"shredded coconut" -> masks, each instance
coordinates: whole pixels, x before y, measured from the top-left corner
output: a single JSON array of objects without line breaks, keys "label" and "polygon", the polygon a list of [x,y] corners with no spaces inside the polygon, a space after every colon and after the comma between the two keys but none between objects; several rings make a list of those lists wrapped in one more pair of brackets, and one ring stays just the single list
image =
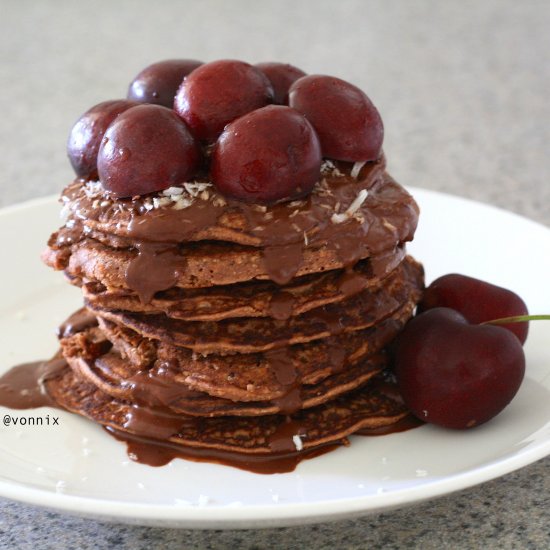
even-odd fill
[{"label": "shredded coconut", "polygon": [[182,185],[188,193],[194,198],[200,195],[204,191],[208,188],[212,186],[212,184],[208,182],[186,182]]},{"label": "shredded coconut", "polygon": [[296,434],[297,435],[293,435],[292,439],[297,451],[301,451],[303,448],[303,443],[301,438],[300,435]]},{"label": "shredded coconut", "polygon": [[331,221],[336,224],[342,223],[348,220],[354,216],[368,196],[368,192],[365,188],[359,192],[357,196],[344,213],[334,213],[331,218]]},{"label": "shredded coconut", "polygon": [[350,175],[353,179],[357,179],[361,170],[366,163],[368,161],[361,161],[359,162],[355,162],[350,172]]},{"label": "shredded coconut", "polygon": [[336,177],[337,176],[341,176],[345,175],[336,167],[336,165],[330,160],[327,160],[327,159],[322,162],[321,167],[321,173],[325,175],[328,175]]},{"label": "shredded coconut", "polygon": [[176,200],[172,197],[177,196],[178,196],[183,194],[184,190],[182,187],[178,187],[172,186],[162,191],[162,195],[169,197],[173,200]]}]

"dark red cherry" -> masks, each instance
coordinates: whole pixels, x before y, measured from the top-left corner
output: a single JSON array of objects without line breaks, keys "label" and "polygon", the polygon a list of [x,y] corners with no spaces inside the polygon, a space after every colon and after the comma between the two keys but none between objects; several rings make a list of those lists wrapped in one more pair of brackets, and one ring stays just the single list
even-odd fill
[{"label": "dark red cherry", "polygon": [[374,160],[380,156],[384,133],[382,120],[376,108],[367,96],[360,89],[345,81],[334,77],[322,75],[311,75],[300,78],[291,85],[288,95],[288,105],[305,115],[315,128],[319,136],[324,157],[351,162]]},{"label": "dark red cherry", "polygon": [[205,64],[195,70],[184,80],[175,97],[174,108],[179,115],[188,125],[196,137],[200,140],[212,142],[221,134],[226,124],[247,113],[273,102],[273,88],[267,77],[258,69],[244,62],[233,60],[221,60]]},{"label": "dark red cherry", "polygon": [[397,341],[394,363],[397,382],[405,403],[417,417],[425,421],[449,428],[462,429],[473,427],[488,421],[504,409],[516,394],[524,377],[525,367],[525,356],[520,342],[509,330],[493,325],[471,325],[460,313],[448,308],[434,308],[413,318],[406,326]]},{"label": "dark red cherry", "polygon": [[[478,324],[507,317],[528,315],[528,310],[524,301],[516,294],[509,290],[475,278],[458,274],[447,274],[433,281],[426,290],[417,310],[421,312],[436,307],[448,307],[460,312],[471,324]],[[500,327],[504,327],[513,332],[520,340],[522,344],[527,340],[529,322],[499,324]]]},{"label": "dark red cherry", "polygon": [[170,109],[156,105],[143,104],[132,108],[122,114],[109,126],[102,141],[98,156],[98,168],[99,176],[104,188],[119,198],[145,194],[164,189],[190,179],[199,164],[200,156],[197,144],[183,121]]},{"label": "dark red cherry", "polygon": [[292,199],[308,194],[319,179],[321,160],[321,151],[318,138],[313,128],[304,116],[289,107],[271,105],[254,111],[243,116],[228,125],[216,143],[212,154],[211,173],[213,182],[222,194],[244,201],[269,204],[284,199]]},{"label": "dark red cherry", "polygon": [[127,100],[110,100],[98,104],[87,111],[76,121],[69,135],[67,146],[68,157],[74,170],[78,177],[86,179],[97,179],[97,157],[100,144],[106,129],[119,114],[134,106],[139,105],[135,102]]},{"label": "dark red cherry", "polygon": [[265,74],[272,84],[274,91],[274,102],[277,104],[284,104],[291,84],[307,74],[300,69],[289,64],[274,62],[265,62],[254,65]]},{"label": "dark red cherry", "polygon": [[156,104],[171,108],[173,107],[175,95],[185,76],[201,65],[201,61],[186,59],[172,59],[158,62],[150,65],[144,69],[134,78],[129,87],[127,97],[138,102]]}]

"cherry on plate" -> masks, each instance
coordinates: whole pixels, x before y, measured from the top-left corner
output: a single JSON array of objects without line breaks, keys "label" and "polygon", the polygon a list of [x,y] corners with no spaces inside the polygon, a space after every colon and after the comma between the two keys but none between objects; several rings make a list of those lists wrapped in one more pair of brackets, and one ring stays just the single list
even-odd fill
[{"label": "cherry on plate", "polygon": [[205,64],[196,69],[184,80],[175,97],[174,108],[178,114],[187,124],[198,139],[207,142],[214,142],[228,123],[245,114],[273,102],[273,88],[269,80],[260,70],[245,62],[233,60],[220,60]]},{"label": "cherry on plate", "polygon": [[212,156],[211,173],[214,184],[222,194],[244,201],[269,204],[284,199],[290,200],[309,193],[319,179],[321,162],[321,151],[319,141],[314,129],[304,116],[289,107],[271,105],[254,111],[243,116],[228,125],[215,145]]},{"label": "cherry on plate", "polygon": [[382,120],[376,108],[364,92],[350,83],[334,77],[322,75],[310,75],[298,79],[291,85],[288,95],[288,104],[306,116],[318,133],[322,145],[323,156],[338,160],[354,162],[375,160],[380,156],[384,133]]},{"label": "cherry on plate", "polygon": [[474,427],[491,419],[503,410],[517,393],[523,379],[525,370],[525,356],[520,342],[509,330],[493,325],[472,325],[458,312],[448,308],[434,308],[413,318],[405,327],[397,340],[394,361],[395,373],[399,389],[405,403],[416,416],[422,420],[448,428],[463,429]]},{"label": "cherry on plate", "polygon": [[110,100],[98,104],[87,111],[77,120],[70,132],[67,145],[67,153],[72,166],[77,176],[84,179],[94,179],[98,178],[97,167],[97,156],[101,141],[107,128],[118,115],[130,108],[139,104],[129,100]]},{"label": "cherry on plate", "polygon": [[156,104],[171,108],[173,107],[175,95],[185,76],[186,76],[203,63],[199,61],[187,59],[172,59],[162,61],[149,65],[138,74],[131,83],[129,87],[127,97],[138,102]]},{"label": "cherry on plate", "polygon": [[[471,324],[478,324],[503,318],[528,315],[528,310],[524,301],[514,292],[479,279],[459,274],[447,274],[435,280],[428,286],[418,307],[419,312],[425,311],[435,307],[447,307],[459,311]],[[506,328],[515,334],[523,344],[527,339],[529,325],[528,321],[508,324],[499,324],[500,327]]]},{"label": "cherry on plate", "polygon": [[183,121],[170,109],[157,105],[143,104],[132,108],[120,115],[109,127],[105,133],[98,154],[98,171],[103,187],[119,198],[141,195],[161,190],[188,180],[194,173],[200,161],[200,154],[196,142]]},{"label": "cherry on plate", "polygon": [[265,74],[272,84],[274,91],[274,103],[279,104],[284,104],[290,87],[296,80],[306,75],[302,70],[292,65],[278,62],[265,62],[256,64],[255,67],[259,69]]}]

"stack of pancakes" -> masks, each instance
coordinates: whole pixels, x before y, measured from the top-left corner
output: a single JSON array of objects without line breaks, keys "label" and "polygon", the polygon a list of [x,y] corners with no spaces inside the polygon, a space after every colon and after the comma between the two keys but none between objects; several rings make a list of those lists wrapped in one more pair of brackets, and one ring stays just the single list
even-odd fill
[{"label": "stack of pancakes", "polygon": [[361,429],[390,426],[408,413],[384,373],[388,360],[386,348],[413,313],[423,287],[423,268],[405,253],[405,243],[413,238],[419,211],[412,197],[386,173],[384,158],[362,165],[323,163],[321,179],[311,194],[303,199],[266,207],[223,198],[205,178],[150,196],[121,199],[110,198],[97,182],[74,181],[62,194],[67,223],[51,237],[43,258],[48,265],[64,271],[70,282],[81,287],[86,305],[59,329],[62,351],[69,367],[47,382],[48,391],[61,406],[93,419],[120,434],[189,449],[231,452],[247,456],[266,457],[302,453],[336,442]]}]

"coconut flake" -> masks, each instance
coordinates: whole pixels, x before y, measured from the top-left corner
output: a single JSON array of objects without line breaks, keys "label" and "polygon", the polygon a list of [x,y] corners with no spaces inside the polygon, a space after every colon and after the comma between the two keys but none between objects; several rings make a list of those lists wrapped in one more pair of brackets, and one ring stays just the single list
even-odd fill
[{"label": "coconut flake", "polygon": [[357,196],[344,213],[334,213],[331,218],[332,223],[338,224],[346,221],[350,219],[360,208],[368,196],[368,192],[365,188],[359,192]]},{"label": "coconut flake", "polygon": [[153,201],[153,205],[155,209],[168,205],[171,201],[170,198],[166,197],[159,198],[154,196]]},{"label": "coconut flake", "polygon": [[172,197],[176,196],[179,196],[183,194],[184,190],[182,187],[178,187],[172,186],[162,191],[162,195],[169,197],[173,200],[176,200]]},{"label": "coconut flake", "polygon": [[297,451],[301,451],[303,448],[303,443],[301,438],[300,435],[296,434],[297,435],[293,435],[292,439],[294,444]]},{"label": "coconut flake", "polygon": [[368,161],[362,161],[358,162],[355,162],[350,172],[350,176],[354,179],[357,179],[361,170],[363,167],[367,162]]},{"label": "coconut flake", "polygon": [[335,177],[338,176],[342,176],[344,175],[336,166],[331,160],[326,159],[322,162],[321,167],[321,173]]},{"label": "coconut flake", "polygon": [[196,197],[208,188],[212,186],[212,184],[208,182],[186,182],[182,185],[188,193],[193,197]]},{"label": "coconut flake", "polygon": [[178,210],[184,209],[188,207],[192,204],[193,200],[181,196],[176,200],[174,200],[173,209]]}]

